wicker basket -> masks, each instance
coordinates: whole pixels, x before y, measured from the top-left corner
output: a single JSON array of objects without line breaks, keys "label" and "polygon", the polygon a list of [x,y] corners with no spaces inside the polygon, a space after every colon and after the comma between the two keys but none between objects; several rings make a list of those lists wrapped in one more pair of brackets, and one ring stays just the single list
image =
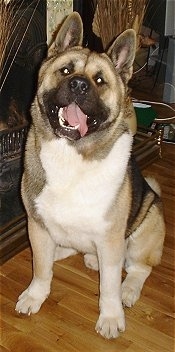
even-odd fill
[{"label": "wicker basket", "polygon": [[28,125],[27,123],[19,127],[0,131],[0,195],[1,199],[0,216],[1,221],[0,225],[3,226],[10,221],[13,220],[14,216],[19,216],[23,211],[20,194],[20,184],[22,172],[22,160],[27,131],[28,129]]}]

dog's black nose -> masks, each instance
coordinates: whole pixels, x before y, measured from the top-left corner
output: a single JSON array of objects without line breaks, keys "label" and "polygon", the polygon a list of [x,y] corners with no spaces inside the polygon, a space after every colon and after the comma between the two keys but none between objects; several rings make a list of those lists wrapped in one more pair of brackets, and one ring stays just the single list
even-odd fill
[{"label": "dog's black nose", "polygon": [[83,77],[79,76],[74,76],[71,80],[69,86],[70,84],[70,88],[73,93],[81,94],[85,94],[88,91],[89,87],[89,83],[87,79]]}]

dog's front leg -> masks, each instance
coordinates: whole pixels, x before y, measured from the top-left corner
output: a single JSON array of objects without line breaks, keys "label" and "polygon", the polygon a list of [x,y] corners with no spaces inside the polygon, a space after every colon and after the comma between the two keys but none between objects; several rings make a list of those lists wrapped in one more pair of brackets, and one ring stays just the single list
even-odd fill
[{"label": "dog's front leg", "polygon": [[29,235],[33,253],[33,278],[28,288],[19,296],[18,301],[16,307],[16,311],[26,314],[37,313],[50,292],[50,286],[52,278],[52,268],[54,259],[55,249],[55,244],[48,233],[46,229],[39,225],[40,224],[29,218],[28,223]]},{"label": "dog's front leg", "polygon": [[99,262],[100,276],[100,297],[99,301],[100,311],[100,315],[96,325],[96,331],[106,338],[114,338],[118,337],[120,331],[125,331],[125,320],[121,297],[121,275],[123,260],[124,245],[120,243],[120,248],[117,248],[110,243],[105,243],[102,247],[97,249]]}]

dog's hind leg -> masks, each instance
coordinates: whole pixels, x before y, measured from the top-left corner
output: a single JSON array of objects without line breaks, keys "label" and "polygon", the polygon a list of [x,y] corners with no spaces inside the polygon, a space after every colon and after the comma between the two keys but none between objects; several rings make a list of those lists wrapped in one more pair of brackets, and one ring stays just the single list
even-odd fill
[{"label": "dog's hind leg", "polygon": [[86,266],[87,267],[94,270],[98,271],[99,270],[99,266],[98,259],[96,254],[90,254],[88,253],[84,255],[84,262]]},{"label": "dog's hind leg", "polygon": [[144,265],[140,263],[136,263],[138,264],[128,266],[128,268],[126,268],[127,274],[127,276],[122,285],[122,299],[123,305],[129,307],[133,306],[138,299],[139,299],[142,288],[145,281],[150,274],[152,269],[150,266]]},{"label": "dog's hind leg", "polygon": [[49,232],[38,223],[29,217],[28,227],[29,231],[29,235],[32,247],[33,255],[33,278],[28,288],[19,296],[18,301],[16,306],[16,310],[20,313],[29,314],[38,312],[42,304],[50,293],[50,286],[52,278],[52,268],[54,259],[55,249],[55,244],[48,233]]},{"label": "dog's hind leg", "polygon": [[133,306],[140,296],[141,291],[145,281],[152,271],[152,267],[159,264],[160,262],[163,248],[163,244],[165,232],[165,227],[163,218],[159,208],[153,205],[148,214],[143,222],[137,230],[127,239],[126,243],[127,245],[125,261],[125,267],[127,274],[126,278],[122,285],[122,300],[124,305],[128,307]]}]

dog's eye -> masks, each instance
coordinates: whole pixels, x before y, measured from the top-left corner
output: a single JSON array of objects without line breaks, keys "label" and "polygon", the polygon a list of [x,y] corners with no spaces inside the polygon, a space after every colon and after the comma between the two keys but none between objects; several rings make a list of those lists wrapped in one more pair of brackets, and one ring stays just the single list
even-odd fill
[{"label": "dog's eye", "polygon": [[61,74],[65,76],[70,74],[70,70],[66,67],[64,67],[60,69]]},{"label": "dog's eye", "polygon": [[99,84],[99,86],[104,84],[105,83],[104,79],[100,76],[99,76],[95,78],[95,81],[98,86]]}]

